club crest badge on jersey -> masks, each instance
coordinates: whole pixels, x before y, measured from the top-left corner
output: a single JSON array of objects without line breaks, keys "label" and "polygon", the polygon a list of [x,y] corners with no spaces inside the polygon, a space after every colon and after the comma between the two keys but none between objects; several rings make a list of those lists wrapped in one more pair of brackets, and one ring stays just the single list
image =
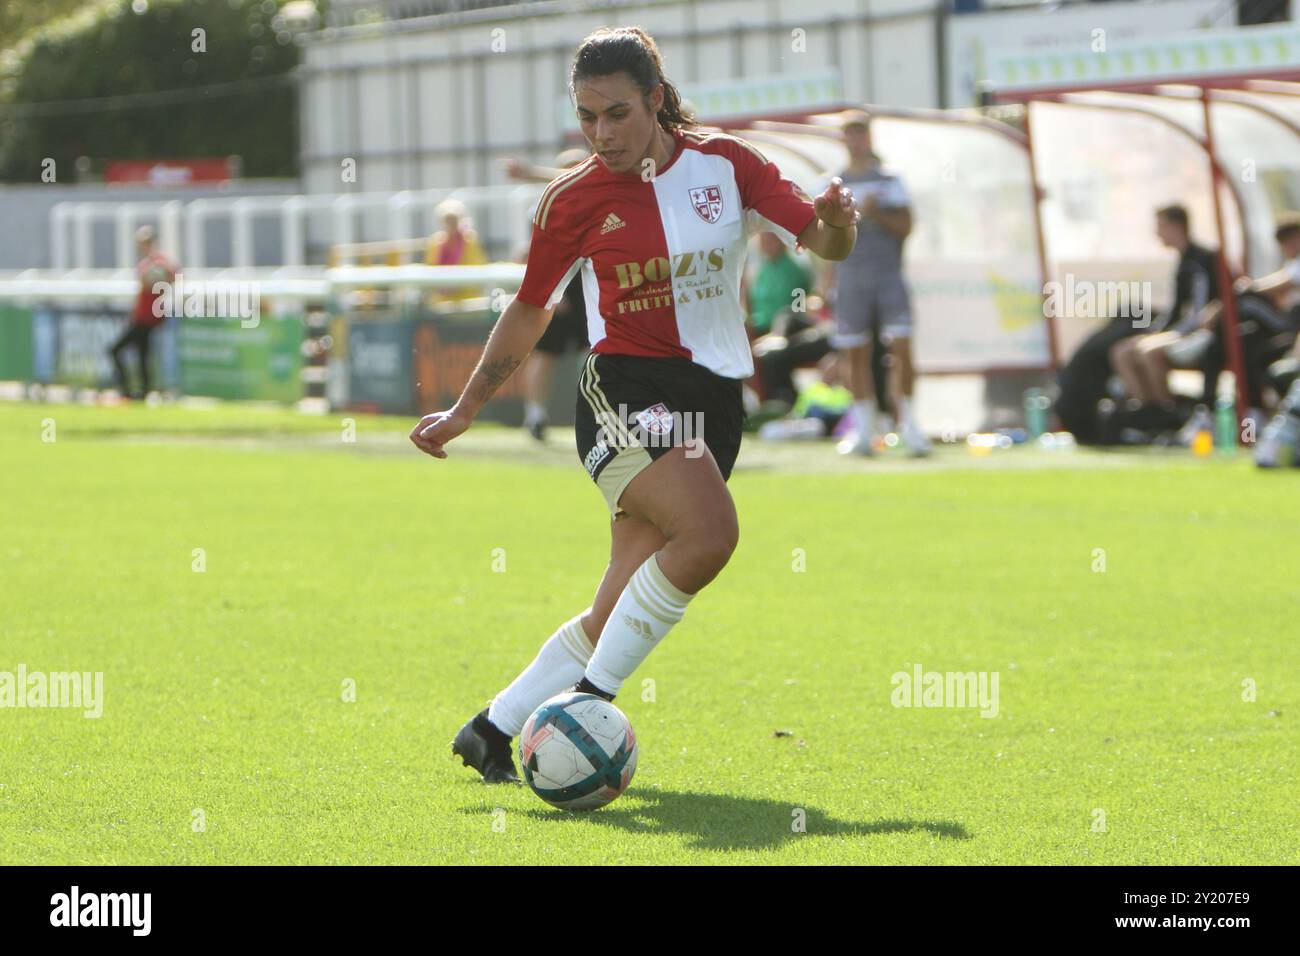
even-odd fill
[{"label": "club crest badge on jersey", "polygon": [[673,424],[672,414],[661,402],[636,414],[636,422],[649,434],[660,435],[666,434],[671,431]]},{"label": "club crest badge on jersey", "polygon": [[693,208],[705,222],[714,223],[718,221],[722,212],[723,202],[721,190],[716,184],[711,186],[691,188],[689,192]]}]

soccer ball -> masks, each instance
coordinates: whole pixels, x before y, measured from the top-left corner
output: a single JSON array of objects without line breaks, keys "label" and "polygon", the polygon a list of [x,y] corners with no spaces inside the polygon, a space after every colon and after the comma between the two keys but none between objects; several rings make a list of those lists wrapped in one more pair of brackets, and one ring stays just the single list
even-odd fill
[{"label": "soccer ball", "polygon": [[526,782],[541,799],[556,807],[573,811],[593,810],[608,804],[625,790],[633,776],[637,757],[636,737],[628,719],[617,706],[595,695],[569,692],[550,698],[537,708],[524,725],[519,740],[519,757]]}]

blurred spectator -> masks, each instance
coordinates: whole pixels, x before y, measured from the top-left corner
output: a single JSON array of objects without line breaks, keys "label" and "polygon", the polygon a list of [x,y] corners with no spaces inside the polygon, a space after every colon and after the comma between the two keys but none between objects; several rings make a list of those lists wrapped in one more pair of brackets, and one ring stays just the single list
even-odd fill
[{"label": "blurred spectator", "polygon": [[1203,328],[1203,308],[1219,296],[1216,253],[1191,241],[1186,207],[1174,204],[1156,211],[1156,234],[1164,245],[1180,252],[1175,278],[1175,299],[1169,310],[1136,336],[1125,338],[1112,346],[1110,352],[1111,365],[1122,380],[1127,394],[1137,405],[1129,407],[1150,427],[1178,427],[1184,421],[1168,388],[1169,349],[1174,348],[1177,359],[1183,363],[1196,362],[1208,344],[1211,334]]},{"label": "blurred spectator", "polygon": [[1058,395],[1054,404],[1054,409],[1064,429],[1071,432],[1079,444],[1100,444],[1104,442],[1098,404],[1107,397],[1107,386],[1113,374],[1110,357],[1115,344],[1139,334],[1142,330],[1133,326],[1132,315],[1145,315],[1151,304],[1144,301],[1128,302],[1126,308],[1117,311],[1106,325],[1084,340],[1057,375]]},{"label": "blurred spectator", "polygon": [[[811,270],[789,253],[784,243],[771,231],[763,231],[757,236],[762,261],[753,282],[746,290],[750,328],[755,335],[752,345],[764,398],[790,406],[797,400],[792,374],[794,368],[819,361],[830,351],[830,331],[827,326],[811,320],[809,312],[813,281]],[[803,309],[797,312],[792,308],[797,291],[802,291]]]},{"label": "blurred spectator", "polygon": [[[535,440],[544,441],[548,418],[546,407],[557,359],[571,348],[582,352],[589,348],[586,308],[580,273],[571,280],[553,314],[551,321],[525,362],[522,371],[525,399],[524,427]],[[588,150],[575,148],[563,151],[556,158],[557,167],[551,168],[538,166],[512,158],[503,161],[503,168],[510,177],[517,180],[548,183],[592,155]],[[527,253],[525,249],[520,261],[526,261]]]},{"label": "blurred spectator", "polygon": [[[1285,261],[1281,269],[1262,278],[1238,280],[1237,290],[1247,293],[1255,293],[1269,297],[1280,310],[1293,336],[1300,332],[1300,213],[1290,213],[1280,218],[1275,235],[1283,252]],[[1264,377],[1280,396],[1286,396],[1300,375],[1300,337],[1296,337],[1286,355],[1268,366]]]},{"label": "blurred spectator", "polygon": [[854,395],[855,435],[840,446],[843,453],[871,455],[879,430],[875,407],[870,344],[875,331],[889,351],[893,367],[893,396],[900,434],[914,454],[927,454],[931,444],[914,420],[912,406],[914,372],[911,348],[912,322],[910,295],[902,273],[902,248],[913,226],[910,199],[900,179],[882,168],[879,158],[872,151],[867,114],[852,110],[844,119],[842,131],[850,162],[838,175],[858,199],[862,213],[854,249],[847,260],[833,265],[836,329],[832,342],[842,352],[848,386]]},{"label": "blurred spectator", "polygon": [[1300,307],[1300,213],[1292,212],[1280,216],[1274,234],[1284,261],[1282,267],[1275,272],[1257,279],[1244,278],[1236,284],[1235,289],[1240,293],[1251,292],[1279,297],[1280,302],[1290,311]]},{"label": "blurred spectator", "polygon": [[[435,218],[444,226],[431,237],[426,254],[426,263],[430,265],[479,265],[487,263],[487,257],[469,221],[465,206],[457,200],[449,199],[439,204],[435,210]],[[483,294],[482,289],[477,287],[438,289],[432,296],[433,301],[455,301],[478,297]]]},{"label": "blurred spectator", "polygon": [[555,167],[546,167],[530,163],[525,160],[509,157],[502,160],[500,165],[510,179],[523,182],[548,183],[562,174],[565,170],[573,167],[591,155],[588,149],[575,147],[563,151],[557,155]]},{"label": "blurred spectator", "polygon": [[853,395],[841,382],[842,363],[836,355],[828,352],[817,365],[819,376],[801,388],[788,416],[766,422],[759,428],[758,435],[761,440],[782,441],[817,439],[833,433],[853,404]]},{"label": "blurred spectator", "polygon": [[[159,248],[156,233],[151,226],[141,226],[136,233],[137,251],[141,258],[136,269],[141,284],[126,329],[110,350],[120,390],[124,396],[144,399],[150,391],[149,376],[150,372],[151,338],[167,317],[155,313],[155,304],[162,295],[162,290],[154,291],[157,283],[172,284],[175,278],[176,268]],[[130,391],[128,374],[122,359],[122,352],[132,348],[138,352],[141,385],[138,394]]]},{"label": "blurred spectator", "polygon": [[813,293],[813,276],[811,270],[791,254],[783,242],[771,231],[763,231],[758,234],[758,244],[762,261],[753,282],[748,289],[748,312],[750,327],[759,336],[772,331],[773,321],[778,312],[791,310],[796,290],[802,290],[804,300]]},{"label": "blurred spectator", "polygon": [[842,366],[837,357],[829,354],[818,363],[819,378],[813,380],[800,390],[792,410],[794,416],[819,419],[824,423],[828,434],[832,433],[852,404],[852,395],[843,384],[841,377]]},{"label": "blurred spectator", "polygon": [[[1300,244],[1300,216],[1289,214],[1279,219],[1275,234],[1284,264],[1278,271],[1257,279],[1242,277],[1233,285],[1237,301],[1237,333],[1241,344],[1249,416],[1258,420],[1265,405],[1263,389],[1269,382],[1269,365],[1281,358],[1294,343],[1300,326]],[[1201,328],[1207,345],[1199,354],[1189,356],[1191,364],[1180,361],[1175,348],[1167,351],[1173,367],[1197,367],[1203,373],[1205,383],[1201,403],[1182,436],[1187,442],[1196,428],[1208,427],[1211,407],[1217,394],[1219,376],[1226,365],[1227,353],[1221,302],[1215,301],[1205,311]],[[1279,398],[1287,392],[1282,387],[1278,392]]]}]

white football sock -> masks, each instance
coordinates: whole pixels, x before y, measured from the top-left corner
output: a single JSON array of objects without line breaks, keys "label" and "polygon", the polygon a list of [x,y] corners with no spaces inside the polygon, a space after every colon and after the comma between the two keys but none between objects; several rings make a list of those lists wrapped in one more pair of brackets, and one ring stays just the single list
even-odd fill
[{"label": "white football sock", "polygon": [[614,607],[602,631],[594,653],[587,665],[585,675],[592,684],[610,694],[617,694],[626,680],[683,615],[693,595],[681,591],[668,580],[659,566],[656,555],[652,554],[633,574]]},{"label": "white football sock", "polygon": [[496,695],[489,707],[488,718],[492,724],[509,736],[517,736],[532,713],[542,702],[564,691],[581,679],[593,652],[593,648],[581,624],[581,617],[589,612],[589,608],[559,628],[544,644],[531,664],[506,688]]},{"label": "white football sock", "polygon": [[854,402],[857,430],[864,436],[874,436],[877,432],[876,413],[874,400],[867,399]]},{"label": "white football sock", "polygon": [[531,401],[525,401],[525,425],[530,425],[541,422],[542,423],[546,422],[548,416],[545,408],[542,404]]},{"label": "white football sock", "polygon": [[899,428],[911,427],[915,427],[915,423],[912,417],[912,413],[911,400],[909,396],[900,396],[898,400],[898,422]]}]

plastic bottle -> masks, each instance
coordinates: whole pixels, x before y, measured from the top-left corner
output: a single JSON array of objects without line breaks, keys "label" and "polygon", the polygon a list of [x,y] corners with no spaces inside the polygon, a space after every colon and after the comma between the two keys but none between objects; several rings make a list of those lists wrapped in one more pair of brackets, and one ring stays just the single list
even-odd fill
[{"label": "plastic bottle", "polygon": [[1030,439],[1035,439],[1047,430],[1047,414],[1050,404],[1050,400],[1046,393],[1040,388],[1030,388],[1024,392],[1024,402],[1026,429]]},{"label": "plastic bottle", "polygon": [[1235,454],[1238,443],[1238,437],[1235,404],[1234,400],[1229,396],[1221,396],[1216,403],[1215,424],[1215,443],[1220,453],[1227,455]]}]

